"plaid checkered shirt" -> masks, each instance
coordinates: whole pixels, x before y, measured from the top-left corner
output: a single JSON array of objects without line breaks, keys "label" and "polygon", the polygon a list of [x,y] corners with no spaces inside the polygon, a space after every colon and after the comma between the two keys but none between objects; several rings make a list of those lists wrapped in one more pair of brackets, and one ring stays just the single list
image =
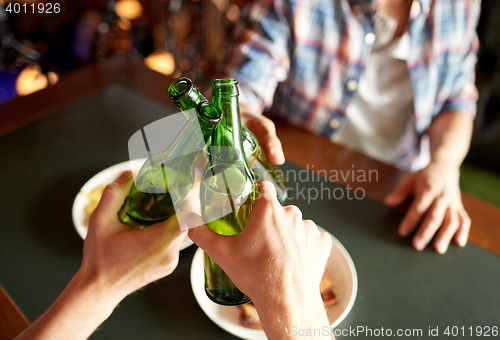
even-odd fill
[{"label": "plaid checkered shirt", "polygon": [[[229,50],[222,67],[222,76],[239,79],[242,103],[249,105],[259,112],[267,110],[272,106],[275,111],[293,123],[317,134],[332,136],[340,124],[331,124],[332,119],[342,123],[348,105],[356,92],[356,86],[365,68],[366,61],[370,53],[372,40],[364,38],[374,30],[375,1],[365,0],[284,0],[268,1],[249,1],[242,14],[242,18],[235,32],[233,45]],[[407,64],[414,93],[414,113],[412,121],[418,142],[425,133],[435,116],[444,112],[458,111],[475,115],[478,94],[475,85],[475,67],[478,44],[476,28],[480,12],[480,0],[415,0],[409,17],[410,49]],[[408,164],[420,153],[420,142],[406,155]]]}]

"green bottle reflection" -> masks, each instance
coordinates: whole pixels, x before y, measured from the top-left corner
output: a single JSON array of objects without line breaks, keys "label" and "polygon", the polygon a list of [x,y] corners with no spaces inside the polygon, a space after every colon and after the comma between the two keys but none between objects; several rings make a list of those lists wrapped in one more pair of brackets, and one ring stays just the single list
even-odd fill
[{"label": "green bottle reflection", "polygon": [[197,160],[207,143],[210,143],[212,133],[222,117],[220,109],[209,102],[205,101],[199,103],[196,107],[196,114],[192,114],[188,122],[174,140],[169,148],[149,158],[144,164],[132,185],[129,193],[118,213],[119,220],[133,229],[140,229],[171,217],[175,212],[175,206],[179,206],[189,195],[193,186],[194,166]]},{"label": "green bottle reflection", "polygon": [[[215,103],[223,113],[223,117],[212,135],[209,163],[203,175],[200,187],[200,193],[202,217],[210,229],[222,235],[233,235],[239,233],[246,225],[257,195],[257,188],[254,175],[244,153],[238,102],[237,80],[215,80],[213,84],[217,99]],[[205,254],[204,264],[206,293],[211,300],[221,305],[237,305],[249,302],[250,298],[240,291],[220,267]]]}]

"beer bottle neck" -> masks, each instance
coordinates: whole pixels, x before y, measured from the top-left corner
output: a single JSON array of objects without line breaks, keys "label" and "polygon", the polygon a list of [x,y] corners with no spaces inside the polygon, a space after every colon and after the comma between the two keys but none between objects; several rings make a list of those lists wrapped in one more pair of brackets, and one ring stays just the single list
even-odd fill
[{"label": "beer bottle neck", "polygon": [[196,86],[192,82],[189,78],[183,77],[176,80],[169,86],[168,91],[169,98],[171,99],[175,106],[181,110],[188,119],[192,118],[194,113],[193,111],[201,101],[206,101],[206,99],[200,92]]},{"label": "beer bottle neck", "polygon": [[220,122],[222,118],[222,114],[219,108],[213,104],[207,101],[201,101],[196,107],[197,117],[204,140],[207,141],[211,137],[214,130]]},{"label": "beer bottle neck", "polygon": [[222,146],[228,146],[234,148],[237,152],[240,159],[246,162],[242,139],[238,97],[237,80],[217,80],[213,82],[213,103],[221,109],[223,117],[214,134],[214,142],[211,144]]}]

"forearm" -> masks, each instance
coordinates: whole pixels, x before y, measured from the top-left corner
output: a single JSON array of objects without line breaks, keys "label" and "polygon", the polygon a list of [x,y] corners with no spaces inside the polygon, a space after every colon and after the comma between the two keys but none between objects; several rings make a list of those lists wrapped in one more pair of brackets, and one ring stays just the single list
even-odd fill
[{"label": "forearm", "polygon": [[472,132],[473,122],[473,116],[460,112],[447,112],[435,117],[427,133],[430,140],[431,163],[437,163],[449,166],[458,169],[463,161],[469,149]]},{"label": "forearm", "polygon": [[255,299],[253,301],[259,314],[262,326],[268,338],[272,340],[277,339],[281,340],[288,339],[315,339],[320,337],[326,340],[325,336],[331,332],[327,315],[319,291],[315,292],[309,292],[305,293],[295,289],[287,294],[284,290],[280,290],[274,298],[268,299],[263,301]]},{"label": "forearm", "polygon": [[113,291],[96,280],[89,279],[79,271],[73,278],[58,298],[34,323],[18,336],[14,340],[70,340],[87,339],[102,322],[108,318],[116,306],[122,299],[124,295]]}]

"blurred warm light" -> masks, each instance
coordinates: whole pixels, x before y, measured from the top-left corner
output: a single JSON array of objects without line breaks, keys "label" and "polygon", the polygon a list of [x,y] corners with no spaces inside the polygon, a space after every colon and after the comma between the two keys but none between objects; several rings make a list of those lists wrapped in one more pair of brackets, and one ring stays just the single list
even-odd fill
[{"label": "blurred warm light", "polygon": [[127,31],[131,30],[132,26],[131,22],[128,20],[123,18],[119,18],[121,19],[116,20],[115,25],[119,28],[125,31]]},{"label": "blurred warm light", "polygon": [[229,0],[212,0],[212,3],[219,9],[222,13],[227,6],[229,2]]},{"label": "blurred warm light", "polygon": [[16,58],[15,62],[14,60],[14,65],[17,67],[22,67],[24,64],[25,63],[23,59],[21,58]]},{"label": "blurred warm light", "polygon": [[191,64],[190,60],[185,58],[186,59],[182,59],[179,61],[179,65],[182,70],[189,70],[191,66]]},{"label": "blurred warm light", "polygon": [[181,70],[177,70],[172,74],[172,78],[178,78],[180,77],[182,73]]},{"label": "blurred warm light", "polygon": [[116,39],[114,43],[114,50],[118,53],[122,54],[127,52],[132,46],[132,42],[128,39],[122,38],[118,38],[120,39]]},{"label": "blurred warm light", "polygon": [[235,23],[239,20],[240,16],[240,10],[238,6],[236,4],[232,3],[227,8],[225,14],[227,19],[232,22]]},{"label": "blurred warm light", "polygon": [[201,60],[198,64],[198,68],[201,72],[205,72],[209,70],[210,64],[205,60]]},{"label": "blurred warm light", "polygon": [[24,96],[35,92],[45,88],[48,84],[48,80],[46,76],[42,74],[41,69],[39,65],[33,65],[25,68],[19,75],[16,81],[16,91],[20,96]]},{"label": "blurred warm light", "polygon": [[178,17],[176,16],[171,16],[168,20],[169,25],[173,27],[176,27],[179,23],[180,21]]},{"label": "blurred warm light", "polygon": [[139,17],[142,13],[143,8],[142,7],[141,3],[137,0],[120,0],[118,1],[117,1],[114,7],[117,14],[119,16],[124,19],[133,20]]},{"label": "blurred warm light", "polygon": [[147,67],[159,73],[166,75],[170,75],[174,72],[175,68],[175,62],[174,58],[172,54],[166,51],[159,52],[154,52],[145,58],[144,62]]},{"label": "blurred warm light", "polygon": [[191,72],[187,72],[185,75],[185,76],[193,81],[195,81],[197,78],[196,74],[190,71]]},{"label": "blurred warm light", "polygon": [[56,84],[58,82],[59,78],[58,74],[54,72],[48,72],[47,76],[49,84],[52,85]]}]

